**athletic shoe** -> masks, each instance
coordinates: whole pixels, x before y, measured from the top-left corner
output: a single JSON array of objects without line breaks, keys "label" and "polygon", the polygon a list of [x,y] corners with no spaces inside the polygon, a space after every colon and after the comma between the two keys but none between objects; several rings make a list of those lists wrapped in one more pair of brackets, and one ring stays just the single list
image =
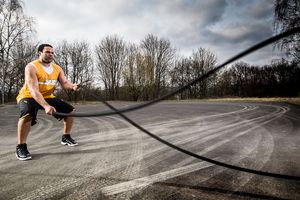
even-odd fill
[{"label": "athletic shoe", "polygon": [[73,139],[71,137],[68,133],[67,135],[63,135],[62,138],[61,143],[62,145],[75,146],[79,144]]},{"label": "athletic shoe", "polygon": [[28,160],[32,159],[31,155],[28,150],[27,148],[27,144],[18,144],[16,148],[16,155],[17,159],[24,161],[24,160]]}]

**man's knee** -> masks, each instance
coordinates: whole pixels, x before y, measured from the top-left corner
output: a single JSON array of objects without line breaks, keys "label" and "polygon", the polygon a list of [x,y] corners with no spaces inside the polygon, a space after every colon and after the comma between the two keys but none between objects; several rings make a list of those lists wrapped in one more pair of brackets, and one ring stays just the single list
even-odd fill
[{"label": "man's knee", "polygon": [[72,116],[67,116],[63,118],[64,120],[64,122],[73,122],[74,121],[74,117]]}]

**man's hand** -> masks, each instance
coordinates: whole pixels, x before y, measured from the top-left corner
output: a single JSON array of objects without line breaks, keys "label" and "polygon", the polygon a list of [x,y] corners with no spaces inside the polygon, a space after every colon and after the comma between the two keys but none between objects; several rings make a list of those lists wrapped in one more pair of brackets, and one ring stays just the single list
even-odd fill
[{"label": "man's hand", "polygon": [[74,91],[75,91],[79,90],[80,86],[79,84],[73,84],[72,89]]},{"label": "man's hand", "polygon": [[55,112],[56,112],[56,109],[53,107],[49,105],[48,105],[44,107],[45,111],[46,114],[51,115]]}]

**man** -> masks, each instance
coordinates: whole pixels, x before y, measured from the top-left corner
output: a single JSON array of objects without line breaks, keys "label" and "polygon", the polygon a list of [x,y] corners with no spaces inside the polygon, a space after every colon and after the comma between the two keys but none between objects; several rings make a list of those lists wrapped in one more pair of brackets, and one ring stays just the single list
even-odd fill
[{"label": "man", "polygon": [[75,91],[79,89],[79,85],[71,83],[67,80],[61,67],[53,63],[54,55],[53,47],[48,44],[43,44],[38,47],[39,58],[28,64],[25,68],[25,82],[16,99],[18,103],[20,111],[20,117],[18,123],[18,144],[16,148],[16,157],[20,160],[28,160],[32,158],[27,148],[27,138],[29,134],[31,126],[35,124],[37,119],[36,117],[39,109],[44,109],[46,114],[52,115],[59,120],[63,119],[64,123],[64,133],[62,137],[61,144],[71,146],[76,146],[77,142],[72,139],[70,135],[74,119],[71,117],[63,117],[53,114],[56,112],[71,113],[74,109],[74,107],[67,103],[55,97],[53,93],[57,80],[64,89]]}]

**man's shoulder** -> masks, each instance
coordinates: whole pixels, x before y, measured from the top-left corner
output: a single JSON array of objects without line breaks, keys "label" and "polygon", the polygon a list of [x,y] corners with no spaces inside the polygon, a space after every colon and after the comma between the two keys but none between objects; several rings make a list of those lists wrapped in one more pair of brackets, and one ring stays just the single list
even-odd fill
[{"label": "man's shoulder", "polygon": [[27,64],[30,65],[36,65],[40,64],[40,62],[37,58],[36,60],[34,60]]},{"label": "man's shoulder", "polygon": [[37,66],[39,61],[38,60],[34,60],[32,61],[26,65],[26,68],[35,68],[35,66]]},{"label": "man's shoulder", "polygon": [[25,69],[32,70],[36,70],[35,64],[32,62],[31,62],[27,64],[25,68]]},{"label": "man's shoulder", "polygon": [[52,65],[53,67],[58,69],[61,70],[62,70],[62,67],[57,64],[53,62]]}]

